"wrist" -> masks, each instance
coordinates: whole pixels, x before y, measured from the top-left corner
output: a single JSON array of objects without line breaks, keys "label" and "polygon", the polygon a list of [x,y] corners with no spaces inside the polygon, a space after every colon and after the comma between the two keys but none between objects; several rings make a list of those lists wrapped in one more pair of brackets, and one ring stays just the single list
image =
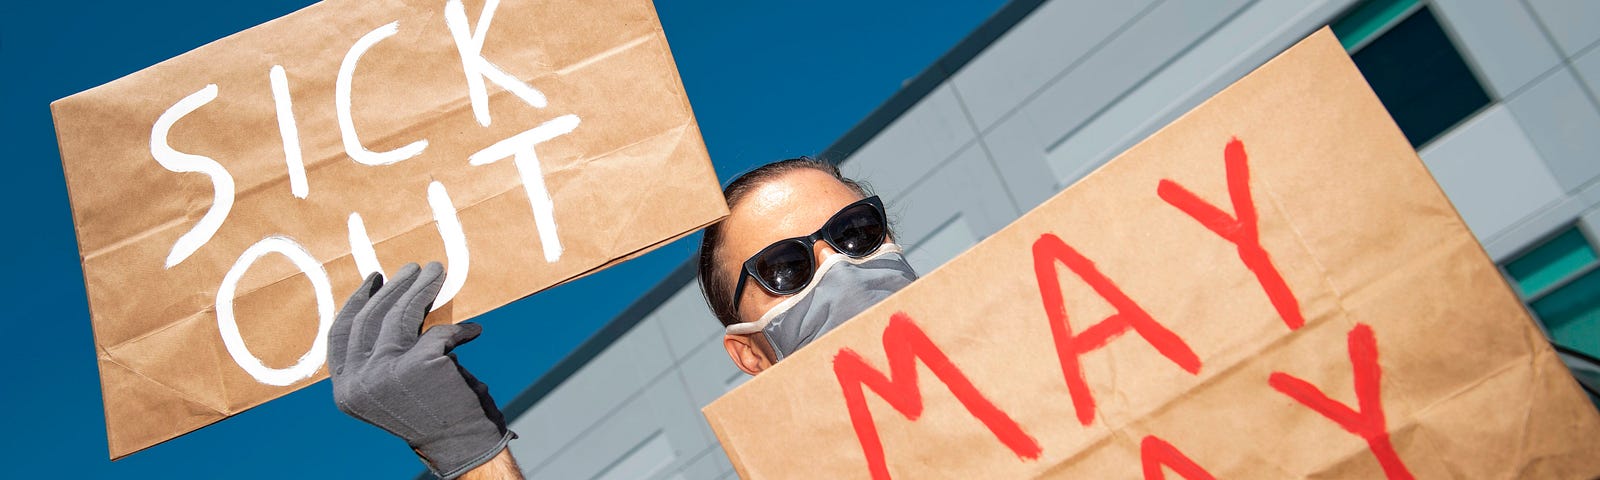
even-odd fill
[{"label": "wrist", "polygon": [[495,458],[506,450],[510,440],[517,438],[515,433],[507,429],[494,434],[483,434],[448,437],[420,446],[413,446],[414,451],[430,472],[439,478],[446,480],[455,479]]},{"label": "wrist", "polygon": [[508,449],[503,449],[487,462],[464,473],[458,480],[523,480],[522,472]]}]

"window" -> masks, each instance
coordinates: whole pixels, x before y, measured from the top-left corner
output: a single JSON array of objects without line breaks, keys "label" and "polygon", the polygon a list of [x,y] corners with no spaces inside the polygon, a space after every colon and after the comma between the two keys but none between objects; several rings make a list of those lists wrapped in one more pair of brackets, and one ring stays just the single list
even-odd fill
[{"label": "window", "polygon": [[1369,0],[1358,5],[1331,26],[1370,85],[1413,146],[1422,146],[1491,102],[1489,97],[1428,7],[1415,0]]},{"label": "window", "polygon": [[1531,311],[1545,328],[1561,356],[1589,391],[1592,399],[1600,406],[1600,397],[1594,397],[1600,389],[1600,329],[1600,261],[1592,240],[1578,226],[1571,226],[1503,265],[1504,270]]}]

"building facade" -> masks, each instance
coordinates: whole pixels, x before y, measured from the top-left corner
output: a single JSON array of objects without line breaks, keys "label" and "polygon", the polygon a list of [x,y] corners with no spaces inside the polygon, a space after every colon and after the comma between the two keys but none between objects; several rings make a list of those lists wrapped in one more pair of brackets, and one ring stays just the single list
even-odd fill
[{"label": "building facade", "polygon": [[[919,272],[931,271],[1324,25],[1331,25],[1475,235],[1568,358],[1575,364],[1600,353],[1600,164],[1600,3],[1584,0],[1132,0],[1111,2],[1014,0],[821,155],[840,164],[846,175],[865,181],[885,199],[908,257]],[[720,343],[722,329],[701,300],[692,262],[684,264],[513,401],[505,411],[522,437],[510,445],[529,479],[716,479],[736,476],[699,409],[747,378],[730,361]]]}]

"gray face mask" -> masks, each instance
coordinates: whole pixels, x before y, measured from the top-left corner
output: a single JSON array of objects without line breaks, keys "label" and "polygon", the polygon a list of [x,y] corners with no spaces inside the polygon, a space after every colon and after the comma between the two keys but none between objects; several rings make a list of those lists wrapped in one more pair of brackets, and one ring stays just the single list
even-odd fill
[{"label": "gray face mask", "polygon": [[830,255],[820,264],[811,281],[805,288],[772,308],[756,321],[727,326],[726,332],[730,334],[747,334],[763,332],[779,361],[817,338],[911,283],[917,276],[905,259],[898,245],[886,242],[875,253],[859,259],[840,254]]}]

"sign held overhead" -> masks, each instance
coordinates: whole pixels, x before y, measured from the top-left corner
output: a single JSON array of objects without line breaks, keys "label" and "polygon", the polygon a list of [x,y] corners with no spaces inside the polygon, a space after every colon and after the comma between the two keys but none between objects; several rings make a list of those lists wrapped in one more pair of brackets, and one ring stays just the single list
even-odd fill
[{"label": "sign held overhead", "polygon": [[704,412],[741,478],[1185,478],[1589,478],[1600,471],[1600,417],[1436,184],[1333,35],[1324,28],[958,257],[707,406]]},{"label": "sign held overhead", "polygon": [[252,28],[101,86],[52,103],[96,341],[111,457],[120,457],[248,409],[325,377],[326,336],[338,305],[366,275],[412,261],[444,260],[448,276],[429,321],[462,321],[543,289],[638,255],[726,216],[725,204],[653,6],[648,0],[594,3],[569,0],[509,1],[329,0]]}]

